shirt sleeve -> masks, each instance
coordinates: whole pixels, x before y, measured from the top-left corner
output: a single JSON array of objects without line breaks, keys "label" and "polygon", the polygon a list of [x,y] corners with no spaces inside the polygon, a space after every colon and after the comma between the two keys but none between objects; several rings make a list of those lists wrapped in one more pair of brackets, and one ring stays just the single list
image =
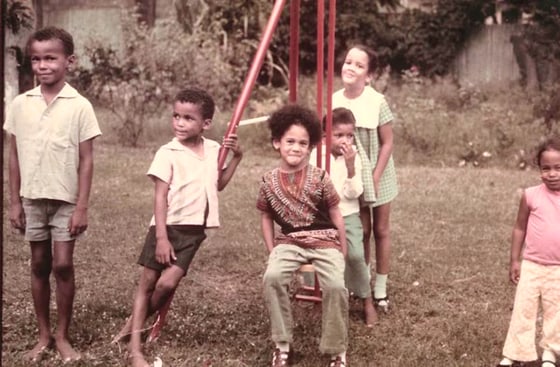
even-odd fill
[{"label": "shirt sleeve", "polygon": [[12,103],[7,106],[6,111],[6,118],[3,126],[4,130],[10,134],[15,135],[14,117],[14,112],[17,108],[20,97],[18,95],[13,101]]},{"label": "shirt sleeve", "polygon": [[383,98],[380,105],[379,118],[379,124],[380,126],[385,124],[391,122],[394,118],[391,110],[384,96]]},{"label": "shirt sleeve", "polygon": [[159,149],[156,153],[147,173],[148,176],[157,178],[169,184],[171,181],[173,173],[171,160],[170,158],[169,151],[165,149]]},{"label": "shirt sleeve", "polygon": [[264,177],[262,179],[257,197],[256,208],[261,211],[265,212],[269,212],[269,207],[268,202],[266,198],[266,181]]},{"label": "shirt sleeve", "polygon": [[80,113],[81,114],[80,118],[81,122],[80,124],[79,141],[83,142],[101,135],[101,133],[96,116],[94,112],[93,107],[89,101],[85,100],[82,109]]},{"label": "shirt sleeve", "polygon": [[360,155],[356,155],[354,166],[355,166],[355,173],[352,178],[346,178],[344,182],[342,195],[347,199],[357,199],[363,192],[363,185],[361,177],[362,177],[362,169],[361,160],[359,156]]}]

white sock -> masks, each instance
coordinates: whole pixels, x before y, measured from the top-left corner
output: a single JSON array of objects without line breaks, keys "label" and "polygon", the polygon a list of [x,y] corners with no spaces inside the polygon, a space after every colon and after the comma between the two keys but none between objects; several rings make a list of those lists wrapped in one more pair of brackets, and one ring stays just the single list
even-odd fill
[{"label": "white sock", "polygon": [[285,342],[278,342],[280,343],[276,343],[276,348],[277,348],[282,352],[289,352],[290,348],[290,347],[289,343]]},{"label": "white sock", "polygon": [[554,353],[550,350],[544,350],[542,356],[542,361],[547,361],[556,362],[556,357]]},{"label": "white sock", "polygon": [[386,287],[387,285],[388,274],[382,274],[376,273],[374,287],[374,298],[379,299],[387,297]]},{"label": "white sock", "polygon": [[499,366],[512,366],[514,361],[506,357],[505,357],[500,361]]}]

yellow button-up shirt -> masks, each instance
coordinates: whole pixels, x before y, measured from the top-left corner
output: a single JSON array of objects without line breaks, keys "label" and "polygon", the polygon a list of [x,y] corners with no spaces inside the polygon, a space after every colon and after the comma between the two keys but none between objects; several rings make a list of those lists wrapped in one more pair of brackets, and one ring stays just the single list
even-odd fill
[{"label": "yellow button-up shirt", "polygon": [[[167,220],[166,225],[202,225],[206,223],[206,227],[219,227],[218,198],[218,154],[220,146],[217,142],[203,138],[204,150],[204,156],[201,157],[175,139],[159,148],[147,173],[150,176],[160,179],[169,185]],[[155,225],[155,220],[153,216],[149,225]]]},{"label": "yellow button-up shirt", "polygon": [[95,114],[91,103],[67,83],[48,106],[42,94],[39,86],[16,97],[8,108],[4,129],[15,136],[16,140],[21,181],[20,194],[23,198],[34,199],[54,199],[76,204],[78,193],[79,143],[91,139],[101,134]]}]

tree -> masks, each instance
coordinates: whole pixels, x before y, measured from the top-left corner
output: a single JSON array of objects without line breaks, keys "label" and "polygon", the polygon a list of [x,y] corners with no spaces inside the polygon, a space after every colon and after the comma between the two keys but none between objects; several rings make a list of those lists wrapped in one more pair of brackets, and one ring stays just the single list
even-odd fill
[{"label": "tree", "polygon": [[32,1],[20,0],[7,0],[6,12],[4,15],[3,23],[9,30],[15,34],[19,33],[22,28],[33,28],[34,24],[35,16],[31,2]]},{"label": "tree", "polygon": [[[5,78],[8,89],[13,88],[11,94],[16,94],[31,88],[33,84],[33,78],[30,65],[25,58],[25,52],[26,32],[34,28],[36,17],[31,0],[8,0],[6,4],[5,12],[2,16],[3,26],[6,26],[6,45],[11,54],[6,59],[6,74]],[[12,99],[13,95],[8,95],[8,99]]]},{"label": "tree", "polygon": [[534,0],[530,1],[522,1],[521,4],[526,10],[532,14],[532,19],[524,27],[522,35],[528,53],[533,58],[539,85],[547,84],[551,84],[560,80],[560,2],[556,0]]},{"label": "tree", "polygon": [[113,112],[119,122],[117,133],[122,144],[138,146],[146,125],[152,119],[158,119],[176,92],[188,85],[196,85],[209,91],[217,102],[218,108],[231,103],[239,90],[238,85],[243,71],[236,67],[229,49],[221,48],[221,37],[215,33],[212,23],[208,28],[197,28],[191,33],[185,33],[177,25],[176,19],[159,20],[152,28],[138,19],[139,13],[133,10],[124,13],[121,21],[126,49],[119,52],[99,43],[92,43],[86,47],[86,52],[93,66],[91,69],[81,69],[78,73],[80,84],[87,94]]}]

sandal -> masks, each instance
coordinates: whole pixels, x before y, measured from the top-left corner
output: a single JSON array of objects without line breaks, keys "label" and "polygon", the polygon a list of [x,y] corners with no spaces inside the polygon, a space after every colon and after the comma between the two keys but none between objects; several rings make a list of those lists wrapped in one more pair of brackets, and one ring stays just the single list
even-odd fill
[{"label": "sandal", "polygon": [[386,296],[382,298],[374,298],[374,303],[377,308],[381,309],[384,313],[388,313],[389,311],[389,298]]},{"label": "sandal", "polygon": [[340,356],[336,356],[336,357],[330,360],[328,367],[347,367],[346,363],[343,361],[342,360]]},{"label": "sandal", "polygon": [[290,353],[288,352],[282,351],[281,352],[279,348],[276,348],[273,353],[272,363],[271,366],[274,367],[285,367],[290,366],[289,361]]}]

